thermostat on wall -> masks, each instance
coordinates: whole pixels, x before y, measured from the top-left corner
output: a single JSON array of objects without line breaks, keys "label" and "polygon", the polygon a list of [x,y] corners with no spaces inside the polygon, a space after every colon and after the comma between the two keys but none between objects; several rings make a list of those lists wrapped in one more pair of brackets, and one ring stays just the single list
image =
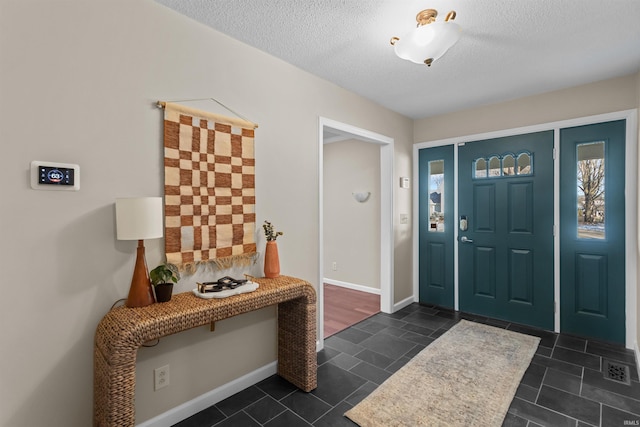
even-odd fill
[{"label": "thermostat on wall", "polygon": [[409,184],[409,178],[407,177],[400,177],[400,188],[403,188],[408,189],[410,185]]},{"label": "thermostat on wall", "polygon": [[31,161],[31,188],[38,190],[55,190],[78,191],[80,187],[80,167],[76,164],[72,164],[38,161]]}]

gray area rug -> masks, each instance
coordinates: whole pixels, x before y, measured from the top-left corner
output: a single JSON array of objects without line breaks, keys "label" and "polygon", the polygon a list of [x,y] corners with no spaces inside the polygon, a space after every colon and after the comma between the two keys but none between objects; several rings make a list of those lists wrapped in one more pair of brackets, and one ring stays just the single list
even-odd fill
[{"label": "gray area rug", "polygon": [[420,426],[501,426],[517,388],[538,346],[539,338],[481,324],[462,320],[421,352],[389,378],[360,403],[344,414],[361,427]]}]

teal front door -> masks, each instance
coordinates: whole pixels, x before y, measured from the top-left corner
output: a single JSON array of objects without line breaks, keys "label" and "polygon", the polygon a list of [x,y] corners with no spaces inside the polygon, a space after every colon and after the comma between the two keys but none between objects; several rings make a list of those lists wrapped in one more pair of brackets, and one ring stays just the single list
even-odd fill
[{"label": "teal front door", "polygon": [[453,145],[419,150],[419,288],[419,302],[427,303],[450,308],[454,308],[454,232],[455,222],[453,213],[454,195],[454,182]]},{"label": "teal front door", "polygon": [[554,138],[553,130],[522,135],[472,142],[459,147],[459,185],[457,225],[459,229],[459,310],[550,330],[554,330],[554,285],[553,206],[554,196],[553,147]]},{"label": "teal front door", "polygon": [[591,337],[624,345],[625,341],[625,138],[626,122],[623,120],[563,129],[560,133],[560,152],[561,164],[560,185],[561,195],[560,202],[561,228],[560,246],[561,308],[560,328],[562,332]]}]

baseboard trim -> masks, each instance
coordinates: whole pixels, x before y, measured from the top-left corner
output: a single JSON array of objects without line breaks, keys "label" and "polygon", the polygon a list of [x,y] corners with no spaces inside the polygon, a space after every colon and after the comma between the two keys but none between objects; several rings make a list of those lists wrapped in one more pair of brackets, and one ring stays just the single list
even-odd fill
[{"label": "baseboard trim", "polygon": [[277,362],[274,361],[245,375],[197,397],[138,425],[138,427],[169,427],[247,388],[277,373]]},{"label": "baseboard trim", "polygon": [[412,296],[394,304],[393,308],[394,312],[396,312],[410,305],[414,302],[414,297]]},{"label": "baseboard trim", "polygon": [[346,288],[359,291],[379,295],[381,295],[381,289],[372,288],[367,286],[355,284],[347,282],[340,281],[332,279],[324,278],[323,281],[324,283],[332,285]]}]

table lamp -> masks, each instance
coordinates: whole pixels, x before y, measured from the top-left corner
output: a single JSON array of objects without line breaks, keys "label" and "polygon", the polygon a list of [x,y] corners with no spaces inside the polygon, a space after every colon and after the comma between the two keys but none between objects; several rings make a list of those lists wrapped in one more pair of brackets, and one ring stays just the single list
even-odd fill
[{"label": "table lamp", "polygon": [[161,197],[141,197],[139,198],[122,198],[116,199],[116,224],[118,240],[138,240],[137,256],[129,293],[125,305],[129,307],[141,307],[149,305],[155,302],[145,257],[144,239],[163,238],[163,206]]}]

